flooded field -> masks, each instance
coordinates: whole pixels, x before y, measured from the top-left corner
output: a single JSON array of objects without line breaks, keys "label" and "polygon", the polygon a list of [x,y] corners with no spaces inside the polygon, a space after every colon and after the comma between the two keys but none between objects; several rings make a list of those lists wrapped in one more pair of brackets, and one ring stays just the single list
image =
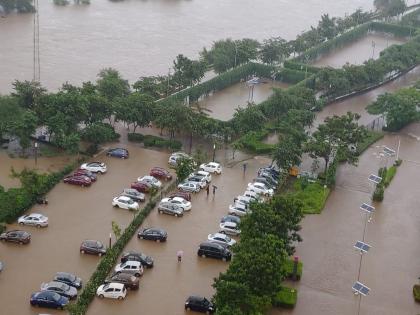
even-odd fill
[{"label": "flooded field", "polygon": [[403,38],[396,38],[387,34],[378,33],[374,34],[369,34],[361,39],[325,55],[320,58],[313,63],[314,66],[325,67],[327,66],[335,68],[340,68],[347,63],[352,64],[359,65],[371,58],[376,59],[378,58],[381,51],[394,44],[402,44],[407,41]]},{"label": "flooded field", "polygon": [[[374,146],[362,155],[358,168],[346,165],[339,168],[336,188],[331,194],[321,215],[308,216],[303,220],[302,231],[303,242],[297,247],[297,254],[304,263],[303,279],[296,286],[300,292],[296,308],[290,311],[272,310],[269,315],[291,314],[298,315],[314,314],[343,315],[358,314],[358,298],[352,292],[351,287],[357,279],[360,255],[353,247],[356,241],[362,239],[365,215],[358,207],[363,203],[370,203],[370,197],[373,189],[366,177],[371,173],[376,173],[379,167],[385,165],[385,161],[379,159],[373,154],[381,149]],[[408,127],[397,135],[388,135],[376,145],[384,145],[396,149],[398,139],[401,139],[400,158],[404,160],[392,182],[385,192],[385,200],[381,203],[375,203],[376,210],[372,222],[368,223],[365,241],[373,247],[363,257],[360,280],[371,289],[370,295],[362,298],[360,311],[361,315],[400,315],[419,314],[420,306],[412,298],[412,287],[417,281],[419,275],[418,266],[420,262],[420,250],[418,246],[420,217],[417,196],[420,186],[417,176],[420,164],[420,141],[409,134],[420,134],[420,125],[416,124]]]},{"label": "flooded field", "polygon": [[247,106],[248,102],[260,103],[273,94],[273,88],[286,88],[288,84],[277,82],[271,82],[261,83],[250,87],[244,82],[237,83],[225,89],[216,92],[198,103],[201,108],[204,108],[206,113],[211,117],[226,121],[232,118],[237,107],[243,108]]}]

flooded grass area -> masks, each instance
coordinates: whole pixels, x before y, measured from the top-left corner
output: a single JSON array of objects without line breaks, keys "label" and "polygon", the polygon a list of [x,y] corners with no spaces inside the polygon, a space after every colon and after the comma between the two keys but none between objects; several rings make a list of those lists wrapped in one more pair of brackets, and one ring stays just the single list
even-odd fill
[{"label": "flooded grass area", "polygon": [[261,83],[254,86],[253,89],[244,82],[237,83],[225,89],[216,92],[198,103],[201,108],[205,109],[205,111],[210,117],[226,121],[232,118],[235,112],[235,109],[239,107],[244,108],[250,102],[261,103],[273,94],[273,88],[285,88],[289,86],[288,84],[270,81],[266,83]]},{"label": "flooded grass area", "polygon": [[347,63],[357,65],[359,65],[371,58],[375,59],[379,58],[380,52],[392,45],[405,43],[407,40],[403,38],[397,38],[390,35],[379,33],[374,34],[370,34],[355,42],[349,44],[321,57],[317,60],[312,65],[320,67],[327,67],[340,68]]}]

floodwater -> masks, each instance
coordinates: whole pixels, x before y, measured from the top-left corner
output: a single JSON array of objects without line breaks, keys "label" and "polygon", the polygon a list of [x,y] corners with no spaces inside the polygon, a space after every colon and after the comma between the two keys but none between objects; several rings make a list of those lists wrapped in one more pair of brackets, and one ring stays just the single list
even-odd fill
[{"label": "floodwater", "polygon": [[420,136],[420,124],[414,124],[394,135],[389,135],[362,154],[358,168],[347,165],[339,167],[336,189],[332,192],[321,215],[304,217],[301,234],[304,240],[297,248],[297,254],[304,264],[303,278],[295,285],[299,291],[298,302],[294,310],[271,310],[270,315],[290,314],[301,315],[306,314],[345,315],[358,314],[359,298],[352,293],[351,287],[358,278],[360,255],[353,247],[356,241],[363,239],[365,216],[358,207],[363,203],[371,203],[370,199],[373,188],[367,179],[368,174],[377,173],[379,166],[391,165],[392,157],[388,161],[376,158],[382,144],[395,149],[401,139],[400,156],[403,162],[391,184],[385,191],[385,197],[383,203],[375,203],[376,210],[372,222],[368,223],[364,241],[373,247],[363,256],[359,280],[371,289],[369,295],[361,300],[360,315],[400,315],[419,314],[420,305],[414,301],[412,294],[412,285],[418,282],[418,266],[420,262],[420,250],[418,246],[420,217],[417,196],[420,186],[417,176],[420,160],[420,141],[412,135]]},{"label": "floodwater", "polygon": [[206,98],[198,102],[199,107],[203,109],[210,117],[226,121],[232,118],[238,107],[243,108],[247,106],[247,104],[253,102],[257,104],[265,100],[273,94],[273,88],[285,88],[290,85],[283,83],[270,81],[266,83],[260,83],[253,86],[248,86],[246,82],[237,83],[220,91],[218,91]]},{"label": "floodwater", "polygon": [[347,63],[352,64],[359,65],[371,58],[376,59],[380,57],[380,52],[392,45],[405,43],[407,40],[403,38],[397,38],[393,36],[381,33],[376,33],[372,34],[369,34],[357,41],[349,44],[343,47],[321,57],[312,64],[315,66],[323,67],[328,66],[335,68],[340,68]]},{"label": "floodwater", "polygon": [[[198,52],[205,46],[209,48],[214,41],[230,37],[235,39],[247,37],[260,40],[279,36],[291,40],[302,31],[317,23],[322,13],[328,13],[332,16],[343,16],[360,8],[371,11],[373,1],[355,0],[350,2],[345,0],[330,0],[321,2],[317,0],[296,1],[246,0],[239,1],[227,0],[195,0],[191,1],[179,0],[129,1],[114,2],[107,0],[95,0],[88,6],[54,6],[52,1],[40,1],[40,35],[41,83],[49,89],[57,89],[66,81],[73,84],[79,84],[84,81],[95,80],[98,72],[105,67],[113,67],[120,71],[131,83],[143,76],[162,74],[167,74],[177,54],[183,54],[192,58],[198,58]],[[12,15],[0,19],[0,93],[10,92],[12,80],[30,80],[33,76],[33,58],[32,49],[33,19],[31,15]]]}]

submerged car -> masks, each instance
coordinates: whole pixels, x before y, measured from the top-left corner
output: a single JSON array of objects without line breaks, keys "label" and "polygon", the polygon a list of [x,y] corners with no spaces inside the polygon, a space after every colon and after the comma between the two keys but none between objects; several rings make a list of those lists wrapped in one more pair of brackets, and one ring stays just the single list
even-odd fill
[{"label": "submerged car", "polygon": [[45,216],[41,214],[35,213],[31,213],[33,214],[24,215],[20,217],[19,216],[18,223],[21,225],[30,225],[38,227],[38,228],[43,227],[47,227],[48,225],[48,217]]},{"label": "submerged car", "polygon": [[65,177],[63,180],[64,183],[81,186],[84,187],[90,186],[92,182],[90,178],[86,176],[82,175],[81,176],[77,175],[72,175]]},{"label": "submerged car", "polygon": [[138,210],[139,208],[139,204],[131,199],[130,197],[123,196],[119,196],[114,198],[113,197],[112,205],[115,207],[130,210]]},{"label": "submerged car", "polygon": [[131,188],[125,188],[120,195],[123,196],[129,197],[135,201],[140,202],[144,202],[145,200],[145,194],[140,192],[135,189]]},{"label": "submerged car", "polygon": [[138,232],[138,238],[140,239],[151,240],[159,242],[163,242],[167,240],[167,233],[165,230],[158,228],[146,228]]},{"label": "submerged car", "polygon": [[223,245],[232,246],[237,243],[236,242],[236,241],[232,239],[228,236],[226,234],[220,233],[214,233],[208,235],[208,241],[216,243]]},{"label": "submerged car", "polygon": [[125,273],[118,273],[114,274],[105,280],[105,284],[111,283],[113,283],[111,282],[124,284],[125,287],[132,290],[137,290],[139,287],[139,278],[133,275]]},{"label": "submerged car", "polygon": [[107,166],[102,162],[94,161],[96,162],[91,162],[82,164],[80,168],[86,170],[90,171],[94,173],[98,173],[105,174],[107,171]]},{"label": "submerged car", "polygon": [[208,300],[204,297],[198,296],[191,296],[189,297],[188,297],[185,303],[185,309],[188,311],[192,311],[210,314],[213,314],[215,311],[215,306]]},{"label": "submerged car", "polygon": [[222,173],[222,168],[220,164],[215,162],[208,162],[210,163],[202,164],[201,164],[199,168],[204,171],[211,173],[215,173],[219,175]]},{"label": "submerged car", "polygon": [[117,157],[119,158],[126,159],[129,157],[129,153],[127,149],[121,148],[111,148],[113,149],[109,149],[106,154],[107,154],[107,156]]},{"label": "submerged car", "polygon": [[97,175],[93,173],[90,171],[82,169],[77,169],[73,174],[73,176],[85,176],[90,178],[92,182],[95,182],[97,179]]},{"label": "submerged car", "polygon": [[183,209],[184,211],[188,211],[191,210],[192,206],[190,201],[185,200],[184,198],[178,197],[169,197],[161,200],[162,203],[168,202],[172,204],[177,205]]},{"label": "submerged car", "polygon": [[175,217],[179,217],[183,216],[184,211],[183,208],[178,205],[170,203],[171,202],[160,202],[158,206],[158,211],[161,215],[163,213],[175,216]]},{"label": "submerged car", "polygon": [[30,302],[31,305],[34,306],[49,308],[58,309],[64,309],[67,305],[69,303],[69,299],[63,296],[62,296],[55,292],[51,291],[40,291],[42,292],[37,292],[31,295]]},{"label": "submerged car", "polygon": [[77,289],[81,289],[82,287],[82,279],[73,274],[66,272],[57,272],[53,278],[54,281],[62,282]]},{"label": "submerged car", "polygon": [[107,283],[102,285],[98,287],[96,293],[99,298],[112,298],[120,300],[123,300],[126,296],[127,291],[124,284],[115,282],[110,282],[112,283]]},{"label": "submerged car", "polygon": [[148,256],[143,253],[139,252],[130,251],[125,253],[124,253],[121,258],[121,262],[123,263],[127,261],[137,261],[141,263],[144,267],[151,268],[154,266],[154,261],[152,257]]},{"label": "submerged car", "polygon": [[157,178],[165,180],[171,180],[172,178],[172,177],[171,173],[167,170],[163,168],[159,167],[153,167],[151,170],[149,175],[154,177]]},{"label": "submerged car", "polygon": [[184,192],[190,192],[194,193],[199,192],[201,188],[199,184],[192,182],[190,182],[186,181],[181,183],[177,186],[178,188],[178,189]]},{"label": "submerged car", "polygon": [[143,275],[144,271],[142,264],[138,261],[125,261],[127,262],[117,264],[115,268],[114,269],[115,273],[124,273],[131,274],[137,277],[139,277]]},{"label": "submerged car", "polygon": [[226,216],[222,217],[220,223],[229,222],[233,222],[239,225],[239,224],[241,220],[238,216],[234,215],[230,215],[230,214],[228,215],[224,215]]},{"label": "submerged car", "polygon": [[41,286],[41,291],[52,291],[57,293],[69,299],[76,299],[77,297],[77,289],[62,282],[54,281],[50,281],[52,282],[44,283]]},{"label": "submerged car", "polygon": [[17,230],[11,230],[0,234],[0,239],[1,241],[5,241],[12,242],[20,244],[26,244],[30,243],[31,239],[31,234],[25,231]]},{"label": "submerged car", "polygon": [[207,257],[222,259],[223,261],[227,261],[231,260],[231,256],[232,256],[231,252],[228,250],[227,246],[223,246],[223,245],[207,241],[200,244],[197,254],[199,256],[204,258]]},{"label": "submerged car", "polygon": [[104,245],[100,242],[96,240],[86,240],[84,241],[83,241],[80,247],[80,253],[85,254],[91,254],[101,256],[105,254],[106,253],[106,249]]},{"label": "submerged car", "polygon": [[136,180],[139,182],[144,182],[149,184],[156,188],[160,188],[162,187],[162,183],[159,180],[152,176],[148,175],[146,176],[140,177]]},{"label": "submerged car", "polygon": [[222,233],[237,236],[235,235],[239,235],[241,232],[239,229],[237,224],[233,222],[223,222],[225,223],[220,223],[219,228],[220,226],[220,233]]},{"label": "submerged car", "polygon": [[170,198],[176,197],[180,197],[188,201],[191,201],[191,194],[187,192],[177,191],[169,195]]},{"label": "submerged car", "polygon": [[148,193],[152,189],[152,185],[148,183],[144,182],[136,182],[131,184],[131,188],[137,190],[139,192],[144,193]]}]

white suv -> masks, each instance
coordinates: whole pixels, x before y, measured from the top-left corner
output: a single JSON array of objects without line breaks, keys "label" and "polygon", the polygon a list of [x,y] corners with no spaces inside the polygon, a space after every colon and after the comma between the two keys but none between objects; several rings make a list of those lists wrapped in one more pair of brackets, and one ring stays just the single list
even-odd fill
[{"label": "white suv", "polygon": [[86,170],[90,171],[93,173],[99,173],[103,174],[107,172],[107,167],[104,162],[99,162],[95,161],[97,162],[91,162],[82,164],[80,168]]},{"label": "white suv", "polygon": [[96,293],[99,298],[104,298],[104,297],[108,298],[112,298],[121,300],[125,298],[127,292],[124,284],[120,283],[110,282],[112,283],[104,284],[99,287],[98,288]]}]

